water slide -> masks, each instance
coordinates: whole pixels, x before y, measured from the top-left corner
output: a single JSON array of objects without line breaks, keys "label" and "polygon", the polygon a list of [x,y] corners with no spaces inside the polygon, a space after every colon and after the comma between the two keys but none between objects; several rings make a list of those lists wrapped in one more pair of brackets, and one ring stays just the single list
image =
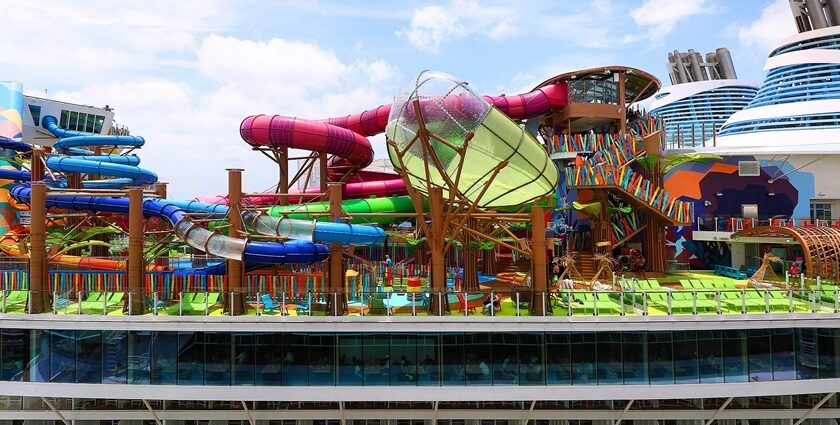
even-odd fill
[{"label": "water slide", "polygon": [[[174,226],[176,235],[192,247],[223,258],[244,261],[248,264],[310,263],[324,260],[328,255],[328,247],[323,243],[360,244],[381,244],[384,240],[384,230],[370,226],[361,226],[342,223],[315,223],[310,221],[281,218],[245,212],[242,218],[247,227],[257,233],[294,239],[286,243],[245,241],[241,239],[228,237],[197,226],[185,214],[199,211],[210,218],[224,218],[228,211],[226,206],[189,201],[185,202],[147,199],[144,203],[144,216],[165,218]],[[46,158],[47,167],[53,171],[95,174],[118,178],[84,183],[86,187],[107,188],[120,188],[130,185],[144,185],[154,183],[158,178],[153,172],[137,167],[140,159],[135,156],[103,155],[98,156],[80,147],[99,146],[119,146],[140,147],[145,143],[141,137],[94,135],[66,130],[57,126],[55,117],[46,116],[42,125],[59,138],[54,146],[57,150],[77,154],[77,156],[56,155]],[[71,210],[105,212],[128,214],[128,200],[124,198],[85,196],[49,197],[47,206]],[[99,268],[124,268],[126,263],[113,260],[94,261],[74,256],[58,256],[56,260],[69,264]],[[21,183],[11,187],[12,198],[19,202],[30,203],[29,184]],[[0,178],[16,181],[30,181],[32,176],[25,170],[0,170]],[[22,151],[32,150],[28,144],[3,138],[0,142],[0,148]],[[10,234],[2,242],[7,254],[21,255]],[[53,186],[64,186],[63,180],[47,181]]]},{"label": "water slide", "polygon": [[[345,175],[354,173],[369,165],[373,159],[373,150],[368,138],[385,132],[393,105],[382,105],[356,114],[319,120],[309,120],[292,117],[262,115],[250,116],[244,119],[240,126],[240,135],[252,147],[282,147],[329,153],[332,157],[328,176],[335,181]],[[484,100],[512,119],[526,119],[557,109],[567,104],[567,88],[564,82],[539,88],[529,93],[513,95],[483,96]],[[404,182],[399,176],[391,180],[352,182],[343,185],[343,199],[351,199],[403,195],[407,193]],[[409,213],[414,211],[410,204],[395,200],[391,204],[402,209],[376,208],[370,212],[393,213]],[[271,204],[277,201],[275,197],[267,196],[263,198],[249,198],[250,202],[260,205]],[[209,203],[227,204],[227,199],[222,197],[198,198]],[[290,208],[272,208],[270,215],[288,213]],[[289,197],[289,203],[300,203],[300,197]],[[346,201],[343,206],[347,211],[354,207]],[[301,193],[319,193],[317,187]],[[382,203],[383,208],[389,203]]]},{"label": "water slide", "polygon": [[145,186],[157,182],[157,175],[153,172],[136,166],[140,163],[139,157],[132,155],[94,155],[94,152],[83,149],[80,147],[120,147],[139,148],[145,144],[145,140],[138,136],[92,134],[64,129],[58,126],[58,120],[53,116],[49,115],[42,118],[42,126],[59,139],[52,146],[56,150],[78,155],[50,155],[46,160],[46,164],[49,169],[60,172],[79,173],[115,177],[115,179],[88,181],[83,184],[88,188],[120,188],[130,185]]}]

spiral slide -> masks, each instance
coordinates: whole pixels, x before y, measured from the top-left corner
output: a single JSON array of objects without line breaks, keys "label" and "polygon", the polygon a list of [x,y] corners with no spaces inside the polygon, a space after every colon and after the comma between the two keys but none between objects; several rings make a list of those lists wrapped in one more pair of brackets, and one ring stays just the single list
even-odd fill
[{"label": "spiral slide", "polygon": [[[327,153],[333,155],[328,176],[334,180],[364,168],[372,162],[373,150],[367,138],[385,131],[392,105],[383,105],[357,114],[315,121],[292,117],[259,115],[246,117],[240,125],[240,135],[252,147],[264,146],[293,148]],[[489,96],[483,98],[509,117],[515,119],[531,118],[561,107],[568,103],[567,87],[564,82],[539,88],[526,94]],[[350,182],[343,186],[343,198],[348,199],[402,195],[407,194],[404,181],[400,178],[389,180],[362,182]],[[372,203],[370,212],[391,213],[409,213],[414,211],[411,204],[397,199],[380,203]],[[320,212],[323,206],[316,203],[311,207],[277,207],[270,210],[269,215],[287,214],[296,210],[314,208]],[[268,196],[264,198],[251,198],[251,202],[258,204],[271,204],[276,198]],[[209,203],[228,203],[224,197],[198,198]],[[353,209],[354,203],[345,200],[342,207],[348,212]],[[291,203],[297,202],[297,198],[290,198]]]}]

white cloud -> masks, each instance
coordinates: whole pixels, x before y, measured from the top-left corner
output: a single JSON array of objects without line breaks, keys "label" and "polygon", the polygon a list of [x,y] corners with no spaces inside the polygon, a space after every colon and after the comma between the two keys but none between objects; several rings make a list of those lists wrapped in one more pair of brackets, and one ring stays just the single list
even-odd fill
[{"label": "white cloud", "polygon": [[[368,107],[374,107],[388,100],[376,87],[399,73],[385,60],[343,62],[332,52],[313,44],[274,38],[263,42],[210,35],[200,40],[195,50],[194,70],[210,80],[210,87],[201,89],[189,82],[164,79],[150,79],[86,85],[75,90],[54,93],[51,97],[74,102],[115,105],[117,119],[131,128],[133,134],[144,136],[148,143],[138,154],[142,157],[144,166],[158,173],[161,180],[171,182],[170,195],[181,199],[223,193],[226,187],[225,167],[245,167],[244,181],[248,191],[266,190],[276,183],[277,165],[250,149],[241,139],[238,127],[245,116],[259,113],[292,115],[316,119],[328,116],[356,113]],[[384,142],[380,142],[376,148],[378,155],[385,155]]]},{"label": "white cloud", "polygon": [[[343,60],[335,51],[311,42],[274,37],[233,37],[227,32],[238,20],[236,5],[218,1],[185,1],[109,2],[85,9],[67,2],[29,2],[17,0],[0,4],[0,22],[5,34],[21,34],[13,37],[0,37],[0,65],[4,66],[4,77],[23,81],[27,91],[43,96],[41,81],[48,81],[64,90],[49,89],[48,97],[83,104],[114,106],[116,120],[148,141],[138,153],[144,162],[140,165],[156,172],[161,180],[170,182],[170,195],[179,199],[219,194],[226,190],[226,167],[245,167],[244,182],[248,191],[264,190],[276,183],[277,166],[242,142],[238,127],[245,116],[262,113],[318,118],[355,113],[388,101],[400,71],[385,60],[361,56]],[[381,139],[374,145],[379,156],[386,152]]]},{"label": "white cloud", "polygon": [[519,33],[517,19],[520,14],[520,10],[512,7],[492,6],[480,3],[476,0],[453,0],[448,4],[427,6],[414,11],[409,27],[395,32],[399,36],[403,36],[413,45],[422,50],[430,52],[437,52],[443,43],[475,34],[480,34],[495,40],[501,40],[515,36]]},{"label": "white cloud", "polygon": [[192,0],[173,2],[158,0],[139,2],[106,2],[92,6],[80,6],[74,2],[9,0],[0,3],[0,26],[5,36],[0,38],[0,64],[13,65],[25,64],[30,72],[29,78],[57,79],[57,83],[68,82],[114,70],[151,69],[164,63],[177,64],[196,47],[198,34],[227,28],[229,16],[232,12],[228,4],[219,0],[202,1]]},{"label": "white cloud", "polygon": [[758,19],[746,25],[738,26],[738,39],[747,49],[744,50],[757,53],[761,56],[766,55],[774,44],[781,39],[785,37],[796,33],[796,28],[791,14],[790,7],[787,0],[774,0],[765,7]]},{"label": "white cloud", "polygon": [[[652,41],[659,41],[673,30],[678,22],[690,16],[709,11],[706,0],[677,1],[671,0],[646,0],[641,5],[630,12],[633,21],[639,26],[647,29],[646,38]],[[629,36],[625,38],[625,42],[634,41],[637,37]]]}]

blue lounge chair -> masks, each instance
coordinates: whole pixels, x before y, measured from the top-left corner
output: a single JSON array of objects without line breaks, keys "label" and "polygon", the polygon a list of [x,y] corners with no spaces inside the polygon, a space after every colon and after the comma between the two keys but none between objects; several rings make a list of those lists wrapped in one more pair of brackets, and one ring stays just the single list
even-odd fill
[{"label": "blue lounge chair", "polygon": [[276,304],[269,294],[262,294],[260,298],[263,307],[262,314],[276,314],[280,309],[281,315],[283,311],[283,307]]}]

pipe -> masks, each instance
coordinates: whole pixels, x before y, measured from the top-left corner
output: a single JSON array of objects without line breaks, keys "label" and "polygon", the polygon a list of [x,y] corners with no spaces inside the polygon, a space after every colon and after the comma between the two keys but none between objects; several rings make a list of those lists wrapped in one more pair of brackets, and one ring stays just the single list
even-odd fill
[{"label": "pipe", "polygon": [[703,70],[700,63],[701,61],[700,55],[692,49],[688,49],[688,57],[691,68],[691,73],[693,77],[694,81],[702,81],[707,79]]},{"label": "pipe", "polygon": [[737,75],[731,55],[727,48],[719,48],[715,50],[715,55],[717,59],[718,66],[724,79],[738,79]]},{"label": "pipe", "polygon": [[682,54],[675,49],[673,53],[674,57],[674,61],[679,79],[680,83],[685,83],[690,82],[688,78],[684,64],[682,60]]},{"label": "pipe", "polygon": [[810,19],[813,29],[820,29],[825,28],[829,26],[824,13],[822,5],[820,0],[805,0],[805,3],[808,10],[808,15]]},{"label": "pipe", "polygon": [[723,74],[719,68],[718,63],[717,55],[712,52],[706,53],[706,63],[710,64],[712,65],[708,67],[710,80],[717,80],[724,79]]},{"label": "pipe", "polygon": [[831,25],[834,26],[840,25],[840,0],[827,0],[827,8],[826,12],[831,18]]}]

